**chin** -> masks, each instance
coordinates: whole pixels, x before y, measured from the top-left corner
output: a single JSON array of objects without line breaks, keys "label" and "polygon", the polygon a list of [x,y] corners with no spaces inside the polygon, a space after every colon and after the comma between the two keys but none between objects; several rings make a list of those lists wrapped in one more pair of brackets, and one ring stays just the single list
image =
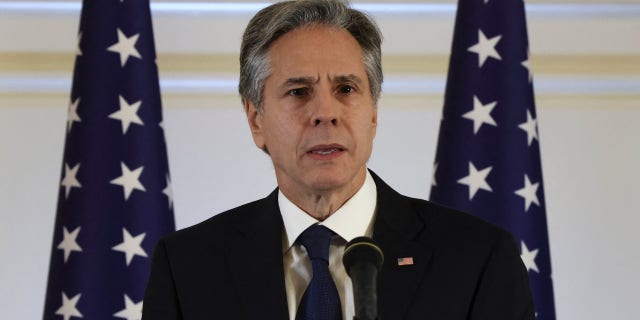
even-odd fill
[{"label": "chin", "polygon": [[311,180],[310,186],[314,189],[320,191],[329,191],[342,188],[351,184],[354,179],[356,179],[357,175],[348,175],[343,173],[329,172],[324,172],[316,174]]},{"label": "chin", "polygon": [[344,179],[330,178],[332,177],[323,176],[325,177],[321,177],[313,179],[309,184],[311,188],[316,190],[327,191],[333,189],[338,188],[344,185]]}]

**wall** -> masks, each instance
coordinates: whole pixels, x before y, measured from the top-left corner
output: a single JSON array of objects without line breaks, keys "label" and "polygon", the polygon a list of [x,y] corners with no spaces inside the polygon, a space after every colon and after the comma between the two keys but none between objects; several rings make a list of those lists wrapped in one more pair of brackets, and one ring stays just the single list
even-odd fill
[{"label": "wall", "polygon": [[[640,204],[634,199],[640,191],[640,152],[638,122],[640,115],[640,1],[619,1],[615,4],[588,0],[563,2],[527,0],[532,66],[534,72],[557,309],[558,319],[633,319],[640,278],[640,256],[636,226],[640,224]],[[0,308],[7,319],[35,319],[41,317],[55,212],[78,19],[79,1],[34,3],[0,0],[0,247]],[[203,220],[215,213],[267,194],[275,185],[269,159],[253,147],[235,90],[239,36],[256,6],[247,2],[222,15],[216,2],[179,2],[155,1],[154,22],[164,102],[166,127],[178,228]],[[407,1],[411,12],[372,11],[385,33],[385,95],[381,101],[379,130],[370,166],[401,193],[426,198],[428,193],[455,11],[455,2]],[[422,30],[418,42],[408,30]],[[385,4],[381,0],[366,3]]]}]

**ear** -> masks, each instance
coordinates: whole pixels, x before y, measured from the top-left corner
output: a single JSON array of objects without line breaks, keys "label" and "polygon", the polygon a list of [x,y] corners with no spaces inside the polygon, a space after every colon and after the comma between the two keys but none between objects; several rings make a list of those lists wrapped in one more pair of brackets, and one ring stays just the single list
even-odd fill
[{"label": "ear", "polygon": [[265,149],[265,141],[263,129],[263,117],[258,111],[253,103],[245,100],[244,107],[248,122],[255,145],[260,149]]},{"label": "ear", "polygon": [[375,138],[377,129],[377,123],[378,123],[377,119],[377,115],[378,109],[377,105],[374,105],[373,108],[372,121],[371,125],[372,133],[372,138]]}]

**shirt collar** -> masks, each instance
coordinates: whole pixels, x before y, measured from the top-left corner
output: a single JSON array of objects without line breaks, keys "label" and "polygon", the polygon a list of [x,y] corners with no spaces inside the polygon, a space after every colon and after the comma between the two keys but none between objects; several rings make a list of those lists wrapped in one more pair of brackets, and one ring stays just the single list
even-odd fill
[{"label": "shirt collar", "polygon": [[345,240],[350,241],[354,238],[361,236],[371,236],[376,205],[377,191],[375,182],[367,169],[365,181],[361,188],[341,207],[324,221],[320,222],[306,213],[293,203],[279,190],[278,201],[279,207],[284,223],[284,230],[286,237],[283,237],[283,252],[289,249],[293,243],[304,230],[313,224],[318,223],[327,227]]}]

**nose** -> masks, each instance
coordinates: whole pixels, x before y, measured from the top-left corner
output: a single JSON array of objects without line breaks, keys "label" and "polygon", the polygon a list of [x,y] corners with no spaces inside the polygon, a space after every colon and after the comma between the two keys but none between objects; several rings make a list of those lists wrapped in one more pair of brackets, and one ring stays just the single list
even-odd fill
[{"label": "nose", "polygon": [[332,94],[328,93],[322,94],[317,94],[312,103],[312,107],[311,122],[313,126],[328,125],[332,125],[334,126],[338,124],[339,102]]}]

